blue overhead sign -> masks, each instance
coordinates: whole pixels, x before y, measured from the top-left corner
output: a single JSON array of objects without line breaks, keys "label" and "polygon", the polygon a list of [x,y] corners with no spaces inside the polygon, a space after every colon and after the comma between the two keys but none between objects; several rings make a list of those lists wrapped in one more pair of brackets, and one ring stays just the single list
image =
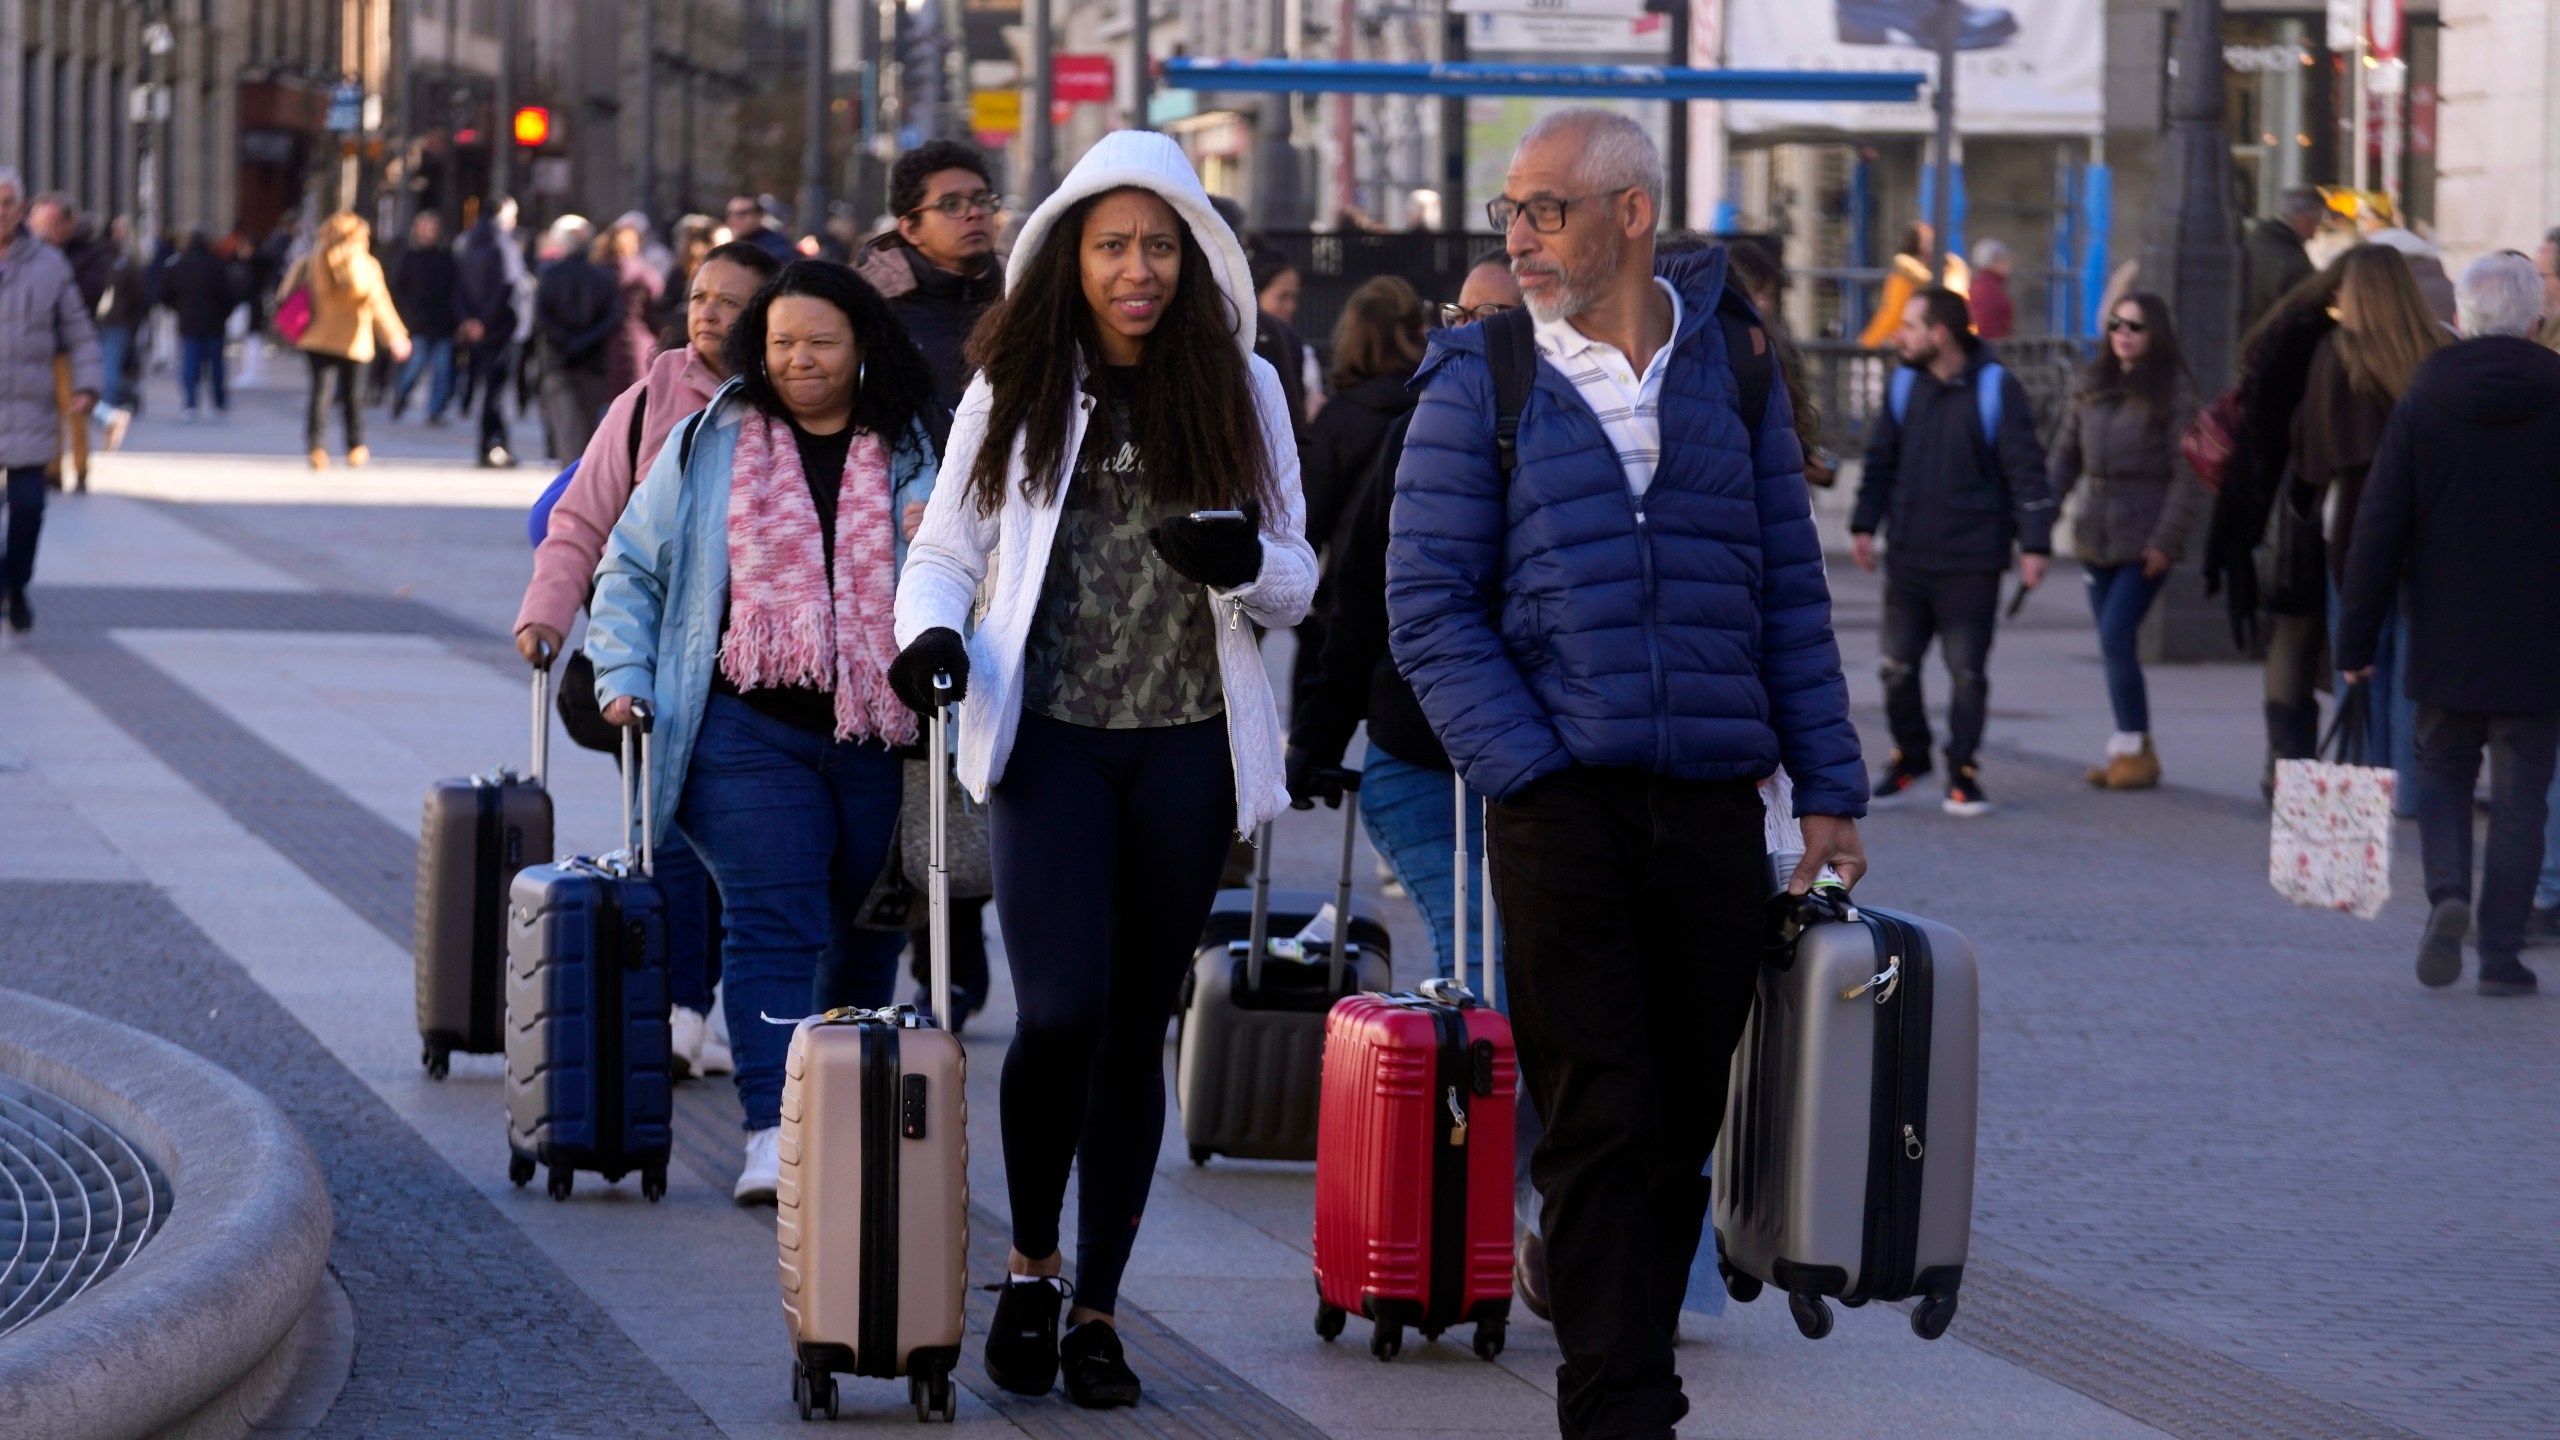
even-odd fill
[{"label": "blue overhead sign", "polygon": [[1563,66],[1420,62],[1229,60],[1171,57],[1160,62],[1163,84],[1210,91],[1245,92],[1541,96],[1654,100],[1714,100],[1916,103],[1925,78],[1920,72],[1747,71],[1645,66]]}]

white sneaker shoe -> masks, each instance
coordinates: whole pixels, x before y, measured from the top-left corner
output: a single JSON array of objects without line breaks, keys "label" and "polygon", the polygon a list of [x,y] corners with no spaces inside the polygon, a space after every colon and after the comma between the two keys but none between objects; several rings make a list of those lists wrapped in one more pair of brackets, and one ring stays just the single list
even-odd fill
[{"label": "white sneaker shoe", "polygon": [[697,1073],[707,1077],[733,1074],[735,1067],[732,1051],[709,1018],[705,1017],[702,1025],[699,1044],[693,1058]]},{"label": "white sneaker shoe", "polygon": [[780,1129],[775,1127],[754,1131],[746,1143],[744,1168],[733,1190],[733,1200],[740,1205],[774,1204],[776,1200],[779,1178],[778,1142]]},{"label": "white sneaker shoe", "polygon": [[708,1025],[701,1012],[678,1006],[671,1010],[671,1046],[670,1065],[672,1078],[683,1081],[701,1072],[701,1056]]}]

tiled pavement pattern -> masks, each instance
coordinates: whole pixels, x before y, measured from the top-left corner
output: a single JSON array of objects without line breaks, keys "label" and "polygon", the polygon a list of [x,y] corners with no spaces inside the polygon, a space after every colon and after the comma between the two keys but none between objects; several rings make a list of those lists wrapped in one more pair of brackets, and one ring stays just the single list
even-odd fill
[{"label": "tiled pavement pattern", "polygon": [[588,1296],[278,1003],[149,885],[0,881],[0,970],[14,986],[156,1033],[229,1069],[276,1101],[313,1145],[327,1177],[335,1224],[331,1264],[359,1319],[353,1366],[341,1396],[313,1438],[404,1437],[717,1437],[715,1428]]},{"label": "tiled pavement pattern", "polygon": [[[2331,1117],[2414,1113],[2389,1099],[2430,1090],[2452,1098],[2530,1090],[2529,1077],[2466,1076],[2429,1085],[2365,1074],[2355,1102],[2326,1098],[2353,1083],[2360,1042],[2409,1027],[2381,1021],[2385,1011],[2453,1021],[2484,1038],[2536,1021],[2529,1008],[2468,1005],[2406,984],[2405,936],[2287,911],[2257,880],[2264,831],[2246,806],[2195,795],[2092,797],[2052,766],[2003,763],[2004,821],[1968,829],[1960,847],[1933,812],[1881,819],[1871,829],[1888,864],[1873,893],[1943,914],[2009,963],[1988,975],[1984,1155],[1978,1224],[1985,1246],[1956,1335],[2180,1435],[2406,1434],[2318,1396],[2335,1396],[2433,1433],[2529,1433],[2542,1413],[2529,1364],[2552,1332],[2548,1316],[2509,1317],[2503,1337],[2472,1321],[2468,1287],[2436,1277],[2492,1274],[2519,1261],[2493,1236],[2433,1264],[2382,1243],[2441,1234],[2433,1197],[2478,1194],[2459,1214],[2496,1213],[2498,1195],[2549,1193],[2549,1165],[2515,1124],[2516,1176],[2425,1173],[2388,1184],[2391,1156],[2419,1151],[2444,1118],[2417,1112],[2398,1142]],[[461,639],[471,629],[428,607],[334,595],[130,592],[54,590],[42,652],[48,665],[267,839],[320,833],[328,843],[278,847],[398,942],[407,936],[409,841],[113,643],[103,625],[404,631]],[[2380,1182],[2384,1224],[2307,1225],[2360,1172]],[[1212,1377],[1215,1364],[1169,1338],[1157,1374],[1207,1364],[1222,1407],[1261,1399]],[[723,1123],[707,1116],[694,1168],[717,1173],[732,1163]],[[1215,1433],[1263,1433],[1298,1421],[1264,1401],[1262,1412],[1221,1418]],[[2513,1287],[2520,1298],[2553,1294],[2547,1260],[2535,1283]],[[2431,1045],[2411,1038],[2398,1058],[2428,1061]],[[2236,1257],[2226,1269],[2195,1265],[2185,1255]],[[443,1168],[424,1152],[398,1174]],[[347,1277],[374,1338],[358,1275]],[[2496,1153],[2484,1135],[2457,1153]],[[2298,1064],[2303,1055],[2339,1057],[2327,1068]],[[2228,1145],[2188,1146],[2227,1128]]]}]

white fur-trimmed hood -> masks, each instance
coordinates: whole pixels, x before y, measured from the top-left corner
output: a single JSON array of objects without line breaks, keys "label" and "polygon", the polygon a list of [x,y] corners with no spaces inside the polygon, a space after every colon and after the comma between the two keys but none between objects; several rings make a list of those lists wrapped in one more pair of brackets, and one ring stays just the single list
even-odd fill
[{"label": "white fur-trimmed hood", "polygon": [[1143,130],[1117,130],[1104,135],[1078,162],[1057,189],[1027,217],[1007,263],[1007,291],[1018,290],[1062,214],[1086,198],[1130,186],[1155,192],[1174,208],[1209,258],[1216,282],[1227,303],[1229,327],[1242,353],[1251,354],[1259,308],[1241,243],[1217,211],[1178,143],[1164,134]]}]

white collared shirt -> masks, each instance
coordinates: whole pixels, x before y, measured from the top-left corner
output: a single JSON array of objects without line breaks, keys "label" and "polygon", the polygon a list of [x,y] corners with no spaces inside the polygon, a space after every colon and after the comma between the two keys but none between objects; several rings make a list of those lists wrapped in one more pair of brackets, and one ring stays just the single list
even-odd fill
[{"label": "white collared shirt", "polygon": [[1661,445],[1659,401],[1663,373],[1681,324],[1682,307],[1678,291],[1658,275],[1655,282],[1670,299],[1672,310],[1670,335],[1654,354],[1640,379],[1625,355],[1616,346],[1587,337],[1567,319],[1534,322],[1534,338],[1538,352],[1574,385],[1599,420],[1616,453],[1632,493],[1641,500],[1657,469]]}]

